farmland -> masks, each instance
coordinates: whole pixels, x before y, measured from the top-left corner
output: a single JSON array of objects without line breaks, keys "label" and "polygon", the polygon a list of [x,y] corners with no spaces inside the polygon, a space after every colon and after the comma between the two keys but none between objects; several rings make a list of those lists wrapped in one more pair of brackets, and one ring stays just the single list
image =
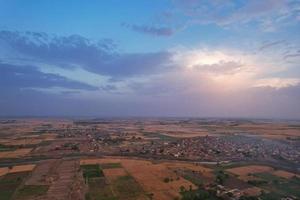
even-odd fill
[{"label": "farmland", "polygon": [[237,200],[245,198],[259,198],[263,200],[288,198],[295,199],[299,198],[300,185],[299,160],[300,156],[299,145],[300,128],[293,123],[282,122],[238,120],[194,119],[132,119],[73,120],[69,119],[33,119],[9,120],[0,124],[0,199],[9,200],[110,200],[182,200],[200,197],[204,199],[228,199]]}]

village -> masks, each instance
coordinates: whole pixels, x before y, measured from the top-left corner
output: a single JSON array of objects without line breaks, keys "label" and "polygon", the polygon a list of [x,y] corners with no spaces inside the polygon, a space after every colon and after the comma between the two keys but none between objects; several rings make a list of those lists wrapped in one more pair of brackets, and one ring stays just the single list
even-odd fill
[{"label": "village", "polygon": [[210,136],[208,135],[189,138],[176,138],[167,136],[160,133],[129,133],[125,131],[115,130],[107,130],[99,133],[96,129],[89,129],[82,131],[72,129],[63,134],[59,134],[60,137],[73,138],[77,138],[77,144],[79,152],[88,153],[90,152],[95,153],[99,152],[103,154],[112,155],[129,155],[152,156],[156,158],[171,158],[191,160],[196,161],[219,162],[259,161],[284,161],[294,165],[300,165],[300,146],[296,143],[289,143],[254,137],[234,135]]}]

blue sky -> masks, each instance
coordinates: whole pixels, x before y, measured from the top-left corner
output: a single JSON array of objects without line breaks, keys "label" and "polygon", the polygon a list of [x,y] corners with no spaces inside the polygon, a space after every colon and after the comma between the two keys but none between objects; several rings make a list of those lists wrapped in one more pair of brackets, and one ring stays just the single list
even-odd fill
[{"label": "blue sky", "polygon": [[142,0],[130,1],[112,0],[108,1],[58,0],[0,0],[0,116],[46,115],[79,116],[183,116],[206,117],[256,117],[279,118],[300,118],[300,0],[230,1],[212,0],[170,0],[158,1]]}]

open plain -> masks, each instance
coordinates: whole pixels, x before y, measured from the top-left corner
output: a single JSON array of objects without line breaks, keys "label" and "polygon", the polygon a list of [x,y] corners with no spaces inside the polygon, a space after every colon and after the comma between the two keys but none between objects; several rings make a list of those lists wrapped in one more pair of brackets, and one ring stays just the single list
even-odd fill
[{"label": "open plain", "polygon": [[278,199],[287,198],[296,199],[300,197],[300,162],[300,130],[298,122],[277,122],[262,120],[186,119],[169,118],[161,119],[141,119],[93,119],[85,120],[63,119],[2,119],[0,127],[0,200],[7,200],[53,200],[84,200],[176,200],[185,199],[194,195],[207,195],[213,199],[229,199],[258,198],[263,200],[273,198]]}]

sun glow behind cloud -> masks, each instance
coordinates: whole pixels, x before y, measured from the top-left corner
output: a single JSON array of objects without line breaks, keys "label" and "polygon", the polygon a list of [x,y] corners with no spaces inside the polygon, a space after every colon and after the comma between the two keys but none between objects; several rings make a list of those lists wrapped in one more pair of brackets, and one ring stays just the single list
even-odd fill
[{"label": "sun glow behind cloud", "polygon": [[259,55],[259,54],[244,52],[230,49],[210,50],[206,48],[192,49],[192,50],[181,48],[180,50],[176,50],[174,56],[174,62],[181,66],[183,71],[186,73],[191,73],[195,82],[209,82],[210,88],[214,88],[216,91],[225,92],[240,90],[243,90],[254,87],[266,87],[281,88],[283,87],[297,85],[300,79],[294,78],[293,79],[276,77],[266,78],[260,78],[279,71],[287,70],[289,66],[276,63],[278,55],[274,54]]}]

